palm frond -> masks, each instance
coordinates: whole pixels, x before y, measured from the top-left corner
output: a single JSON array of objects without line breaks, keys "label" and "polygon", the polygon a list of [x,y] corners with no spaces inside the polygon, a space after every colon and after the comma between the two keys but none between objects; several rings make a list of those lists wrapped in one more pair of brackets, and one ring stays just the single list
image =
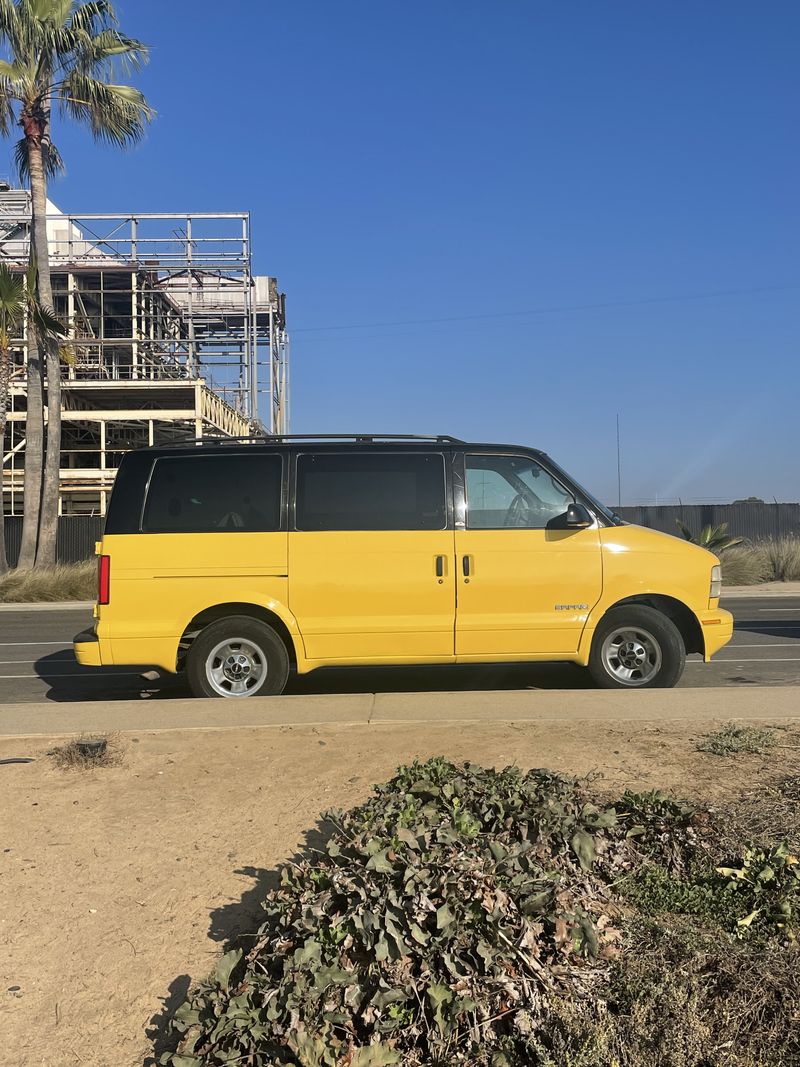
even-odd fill
[{"label": "palm frond", "polygon": [[12,272],[6,264],[0,262],[0,314],[10,320],[21,318],[25,305],[25,277],[20,274]]},{"label": "palm frond", "polygon": [[28,313],[38,334],[42,338],[64,336],[68,333],[68,329],[55,314],[53,309],[43,304],[38,298],[38,267],[35,259],[31,258],[26,271],[23,290]]},{"label": "palm frond", "polygon": [[[42,159],[46,177],[49,179],[57,177],[65,172],[64,162],[57,147],[51,141],[43,141],[41,146],[42,152]],[[14,150],[15,166],[16,171],[22,181],[28,182],[30,175],[28,148],[26,139],[22,138],[17,143]]]},{"label": "palm frond", "polygon": [[10,62],[4,60],[0,60],[0,76],[12,82],[17,82],[23,79],[28,72],[26,67],[17,60]]},{"label": "palm frond", "polygon": [[112,4],[106,0],[90,0],[90,2],[81,3],[73,11],[68,24],[71,29],[81,31],[93,36],[102,30],[117,23],[117,16]]},{"label": "palm frond", "polygon": [[112,71],[115,65],[127,71],[139,69],[148,62],[149,54],[148,46],[136,39],[128,36],[113,28],[107,28],[94,35],[76,33],[75,65],[88,74],[105,70]]},{"label": "palm frond", "polygon": [[12,46],[12,53],[17,51],[15,45],[18,40],[19,30],[19,15],[16,4],[11,0],[0,0],[0,37],[6,38]]},{"label": "palm frond", "polygon": [[16,116],[14,110],[13,102],[15,98],[10,91],[4,80],[0,77],[0,135],[6,136],[10,133],[12,128],[16,123]]},{"label": "palm frond", "polygon": [[109,84],[90,76],[79,70],[71,70],[59,91],[59,97],[63,108],[76,119],[88,124],[96,140],[123,146],[139,141],[143,135],[147,124],[155,114],[140,91],[130,86]]},{"label": "palm frond", "polygon": [[70,367],[76,366],[77,362],[76,354],[72,345],[69,344],[59,345],[59,358],[61,362]]},{"label": "palm frond", "polygon": [[19,7],[24,9],[24,13],[31,16],[42,24],[48,24],[63,25],[68,19],[72,5],[72,0],[21,0]]},{"label": "palm frond", "polygon": [[55,316],[54,312],[37,301],[35,301],[29,309],[34,322],[35,327],[41,336],[62,336],[66,335],[68,331],[66,326]]}]

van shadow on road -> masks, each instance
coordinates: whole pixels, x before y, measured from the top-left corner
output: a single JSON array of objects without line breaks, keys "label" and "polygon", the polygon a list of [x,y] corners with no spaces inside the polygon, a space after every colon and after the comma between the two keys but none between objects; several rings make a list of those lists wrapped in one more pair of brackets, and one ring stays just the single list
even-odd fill
[{"label": "van shadow on road", "polygon": [[[587,671],[570,663],[517,663],[501,665],[452,665],[321,668],[306,675],[291,675],[285,693],[301,695],[397,692],[435,692],[546,689],[583,689],[595,687]],[[33,664],[35,672],[48,687],[44,700],[59,702],[186,698],[191,695],[184,677],[163,673],[155,680],[143,679],[146,667],[103,668],[102,673],[80,667],[61,652],[42,657]]]},{"label": "van shadow on road", "polygon": [[797,639],[800,646],[800,610],[795,614],[791,612],[786,612],[784,617],[777,619],[773,617],[767,618],[750,618],[736,619],[736,632],[744,632],[776,639],[788,640]]}]

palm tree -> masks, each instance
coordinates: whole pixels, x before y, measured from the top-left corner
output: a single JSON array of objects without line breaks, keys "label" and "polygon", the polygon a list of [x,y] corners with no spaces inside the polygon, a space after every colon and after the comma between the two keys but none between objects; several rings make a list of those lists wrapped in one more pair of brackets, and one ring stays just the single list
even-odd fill
[{"label": "palm tree", "polygon": [[[123,147],[139,140],[153,114],[140,90],[111,81],[117,69],[134,70],[147,60],[147,46],[119,31],[113,5],[107,0],[0,0],[0,40],[10,58],[0,62],[0,132],[8,134],[15,123],[24,131],[16,149],[17,167],[30,184],[32,204],[32,259],[38,270],[37,296],[42,307],[53,308],[46,223],[47,181],[62,168],[61,158],[51,139],[51,107],[87,126],[95,140]],[[55,561],[61,439],[61,383],[58,344],[51,335],[45,345],[47,400],[47,444],[42,485],[36,483],[42,464],[41,425],[35,413],[31,423],[31,401],[42,395],[41,356],[29,350],[28,377],[28,415],[25,478],[25,519],[20,563],[23,567]]]},{"label": "palm tree", "polygon": [[676,519],[676,524],[680,532],[685,539],[704,548],[717,555],[726,549],[742,543],[742,538],[727,535],[728,523],[723,523],[716,526],[708,525],[703,528],[699,534],[695,537],[692,532],[680,519]]},{"label": "palm tree", "polygon": [[[35,266],[31,261],[27,276],[13,273],[6,264],[0,263],[0,461],[2,457],[3,446],[7,417],[7,408],[12,366],[12,348],[14,339],[23,337],[27,317],[29,335],[46,339],[55,338],[66,333],[66,329],[49,310],[39,304],[35,296],[36,283]],[[0,575],[8,571],[8,563],[5,549],[4,516],[2,493],[2,467],[0,463]]]}]

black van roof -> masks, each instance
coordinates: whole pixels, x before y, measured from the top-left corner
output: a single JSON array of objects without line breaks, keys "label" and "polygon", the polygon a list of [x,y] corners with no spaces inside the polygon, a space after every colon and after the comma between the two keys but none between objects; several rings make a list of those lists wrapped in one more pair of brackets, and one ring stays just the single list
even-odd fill
[{"label": "black van roof", "polygon": [[138,451],[184,450],[189,452],[197,448],[223,448],[239,445],[272,446],[312,444],[335,445],[342,443],[358,445],[405,444],[413,446],[450,445],[472,448],[522,449],[527,452],[544,455],[543,451],[526,446],[468,441],[449,435],[385,434],[295,434],[273,435],[268,434],[225,437],[207,436],[200,438],[186,438],[152,446]]}]

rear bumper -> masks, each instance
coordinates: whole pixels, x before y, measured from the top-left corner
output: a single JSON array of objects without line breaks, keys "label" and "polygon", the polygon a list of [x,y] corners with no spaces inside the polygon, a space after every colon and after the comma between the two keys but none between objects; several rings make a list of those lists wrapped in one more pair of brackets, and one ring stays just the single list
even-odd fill
[{"label": "rear bumper", "polygon": [[704,658],[707,663],[714,654],[722,648],[731,640],[733,633],[733,615],[726,610],[718,608],[707,612],[700,613],[699,618],[703,632],[705,648]]},{"label": "rear bumper", "polygon": [[73,638],[73,648],[78,664],[84,666],[98,667],[103,665],[100,642],[94,628],[82,631]]}]

